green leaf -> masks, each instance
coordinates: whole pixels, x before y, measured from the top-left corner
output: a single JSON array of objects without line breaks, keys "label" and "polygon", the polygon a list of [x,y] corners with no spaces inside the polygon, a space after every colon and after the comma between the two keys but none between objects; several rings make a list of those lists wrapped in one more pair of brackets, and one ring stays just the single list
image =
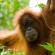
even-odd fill
[{"label": "green leaf", "polygon": [[40,4],[37,5],[42,9],[45,5],[42,3]]},{"label": "green leaf", "polygon": [[54,51],[54,47],[51,43],[47,43],[47,45],[52,49],[50,50]]},{"label": "green leaf", "polygon": [[45,49],[50,51],[54,51],[54,48],[52,44],[51,43],[47,43],[47,45],[39,45],[41,46],[45,48]]},{"label": "green leaf", "polygon": [[55,43],[54,45],[54,50],[55,48]]},{"label": "green leaf", "polygon": [[54,50],[51,55],[55,55],[55,54]]}]

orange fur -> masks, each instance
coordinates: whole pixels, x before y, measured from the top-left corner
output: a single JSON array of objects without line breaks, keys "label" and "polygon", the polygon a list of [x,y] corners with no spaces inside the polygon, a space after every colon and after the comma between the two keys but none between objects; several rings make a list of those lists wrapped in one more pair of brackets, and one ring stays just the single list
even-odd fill
[{"label": "orange fur", "polygon": [[[24,51],[25,55],[47,55],[46,51],[47,53],[47,51],[38,45],[38,44],[45,44],[45,43],[49,41],[49,37],[48,36],[50,32],[48,32],[50,31],[48,27],[46,25],[44,21],[41,13],[35,12],[29,9],[24,9],[19,11],[15,14],[14,19],[14,23],[13,23],[15,27],[15,30],[11,31],[7,33],[3,34],[0,35],[0,41],[1,43],[6,45],[7,47],[7,49],[11,49],[16,52],[19,51]],[[22,32],[20,25],[20,21],[23,15],[27,13],[30,14],[31,14],[32,18],[33,17],[38,21],[39,21],[40,24],[38,25],[38,29],[40,33],[39,36],[40,34],[39,39],[39,43],[37,44],[37,42],[34,46],[34,42],[33,44],[32,42],[33,45],[31,45],[27,42],[26,38],[23,37],[25,37]],[[36,17],[37,17],[37,18],[36,19]],[[35,25],[35,24],[34,23],[34,25]],[[47,31],[47,30],[48,30],[48,31]]]},{"label": "orange fur", "polygon": [[48,0],[48,1],[42,12],[42,14],[45,21],[46,19],[47,23],[46,26],[47,24],[50,30],[51,30],[50,33],[50,42],[53,44],[55,44],[55,0]]},{"label": "orange fur", "polygon": [[[49,38],[50,36],[50,43],[54,45],[55,45],[55,0],[48,0],[48,1],[42,12],[42,15],[45,21],[46,21],[46,25],[49,27],[50,31]],[[50,54],[51,53],[47,54],[50,55]]]}]

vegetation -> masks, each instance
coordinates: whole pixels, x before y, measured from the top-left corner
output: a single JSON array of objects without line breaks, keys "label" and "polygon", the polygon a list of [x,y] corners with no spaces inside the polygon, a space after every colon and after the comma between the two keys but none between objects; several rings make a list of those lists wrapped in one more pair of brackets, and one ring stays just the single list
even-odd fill
[{"label": "vegetation", "polygon": [[[12,24],[12,20],[14,15],[16,11],[27,6],[29,2],[29,0],[0,0],[0,29],[10,29],[10,30],[14,28]],[[16,53],[11,51],[12,50],[5,51],[5,46],[1,45],[0,46],[0,55],[25,55],[23,54],[25,53],[21,52]]]},{"label": "vegetation", "polygon": [[50,44],[52,43],[48,43],[45,45],[39,45],[41,46],[47,50],[52,52],[52,54],[50,55],[55,55],[55,45]]},{"label": "vegetation", "polygon": [[[9,29],[13,29],[14,28],[12,24],[12,20],[14,15],[16,11],[27,6],[29,2],[29,0],[0,0],[0,29],[7,29],[5,28]],[[24,55],[24,53],[23,52],[19,52],[17,53],[10,51],[12,50],[5,51],[6,46],[0,45],[0,55]],[[43,47],[47,50],[52,52],[52,54],[50,55],[55,55],[55,44],[54,46],[50,43],[45,44],[47,45],[39,45]],[[44,4],[43,5],[42,3],[37,5],[41,8],[45,7],[44,6]]]},{"label": "vegetation", "polygon": [[0,29],[4,29],[8,28],[9,29],[13,29],[12,20],[14,15],[16,11],[27,6],[29,2],[29,0],[0,0]]},{"label": "vegetation", "polygon": [[24,55],[24,52],[14,52],[10,49],[8,49],[8,51],[5,50],[6,46],[0,45],[0,55]]}]

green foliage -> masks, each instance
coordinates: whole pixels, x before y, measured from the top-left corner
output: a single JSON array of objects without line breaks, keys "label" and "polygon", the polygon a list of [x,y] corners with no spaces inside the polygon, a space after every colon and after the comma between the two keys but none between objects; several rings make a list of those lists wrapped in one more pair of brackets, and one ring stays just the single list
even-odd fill
[{"label": "green foliage", "polygon": [[42,3],[38,4],[38,6],[42,9],[43,9],[45,5]]},{"label": "green foliage", "polygon": [[14,14],[16,11],[27,6],[29,2],[29,0],[0,0],[0,29],[6,28],[11,29],[13,28],[12,21]]},{"label": "green foliage", "polygon": [[7,51],[5,51],[6,46],[0,45],[0,55],[24,55],[24,52],[14,52],[10,49]]},{"label": "green foliage", "polygon": [[53,51],[51,55],[55,55],[55,51]]},{"label": "green foliage", "polygon": [[46,44],[48,45],[39,45],[50,51],[54,51],[54,48],[52,44],[48,43]]},{"label": "green foliage", "polygon": [[47,50],[52,52],[52,54],[50,55],[55,55],[55,44],[54,46],[50,43],[48,43],[45,45],[40,44],[40,46],[41,46]]}]

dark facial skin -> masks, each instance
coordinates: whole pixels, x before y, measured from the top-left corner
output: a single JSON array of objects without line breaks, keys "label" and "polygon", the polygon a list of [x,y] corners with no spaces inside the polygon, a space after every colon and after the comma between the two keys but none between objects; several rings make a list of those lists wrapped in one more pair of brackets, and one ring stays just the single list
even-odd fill
[{"label": "dark facial skin", "polygon": [[28,41],[32,42],[36,40],[38,38],[38,34],[37,30],[33,29],[35,28],[29,27],[28,27],[25,33]]},{"label": "dark facial skin", "polygon": [[29,42],[32,42],[36,40],[37,38],[38,40],[38,30],[37,30],[35,25],[37,25],[36,20],[35,21],[34,17],[30,16],[32,15],[26,14],[26,16],[24,15],[21,21],[21,27],[23,28],[21,28],[23,32],[24,35]]}]

